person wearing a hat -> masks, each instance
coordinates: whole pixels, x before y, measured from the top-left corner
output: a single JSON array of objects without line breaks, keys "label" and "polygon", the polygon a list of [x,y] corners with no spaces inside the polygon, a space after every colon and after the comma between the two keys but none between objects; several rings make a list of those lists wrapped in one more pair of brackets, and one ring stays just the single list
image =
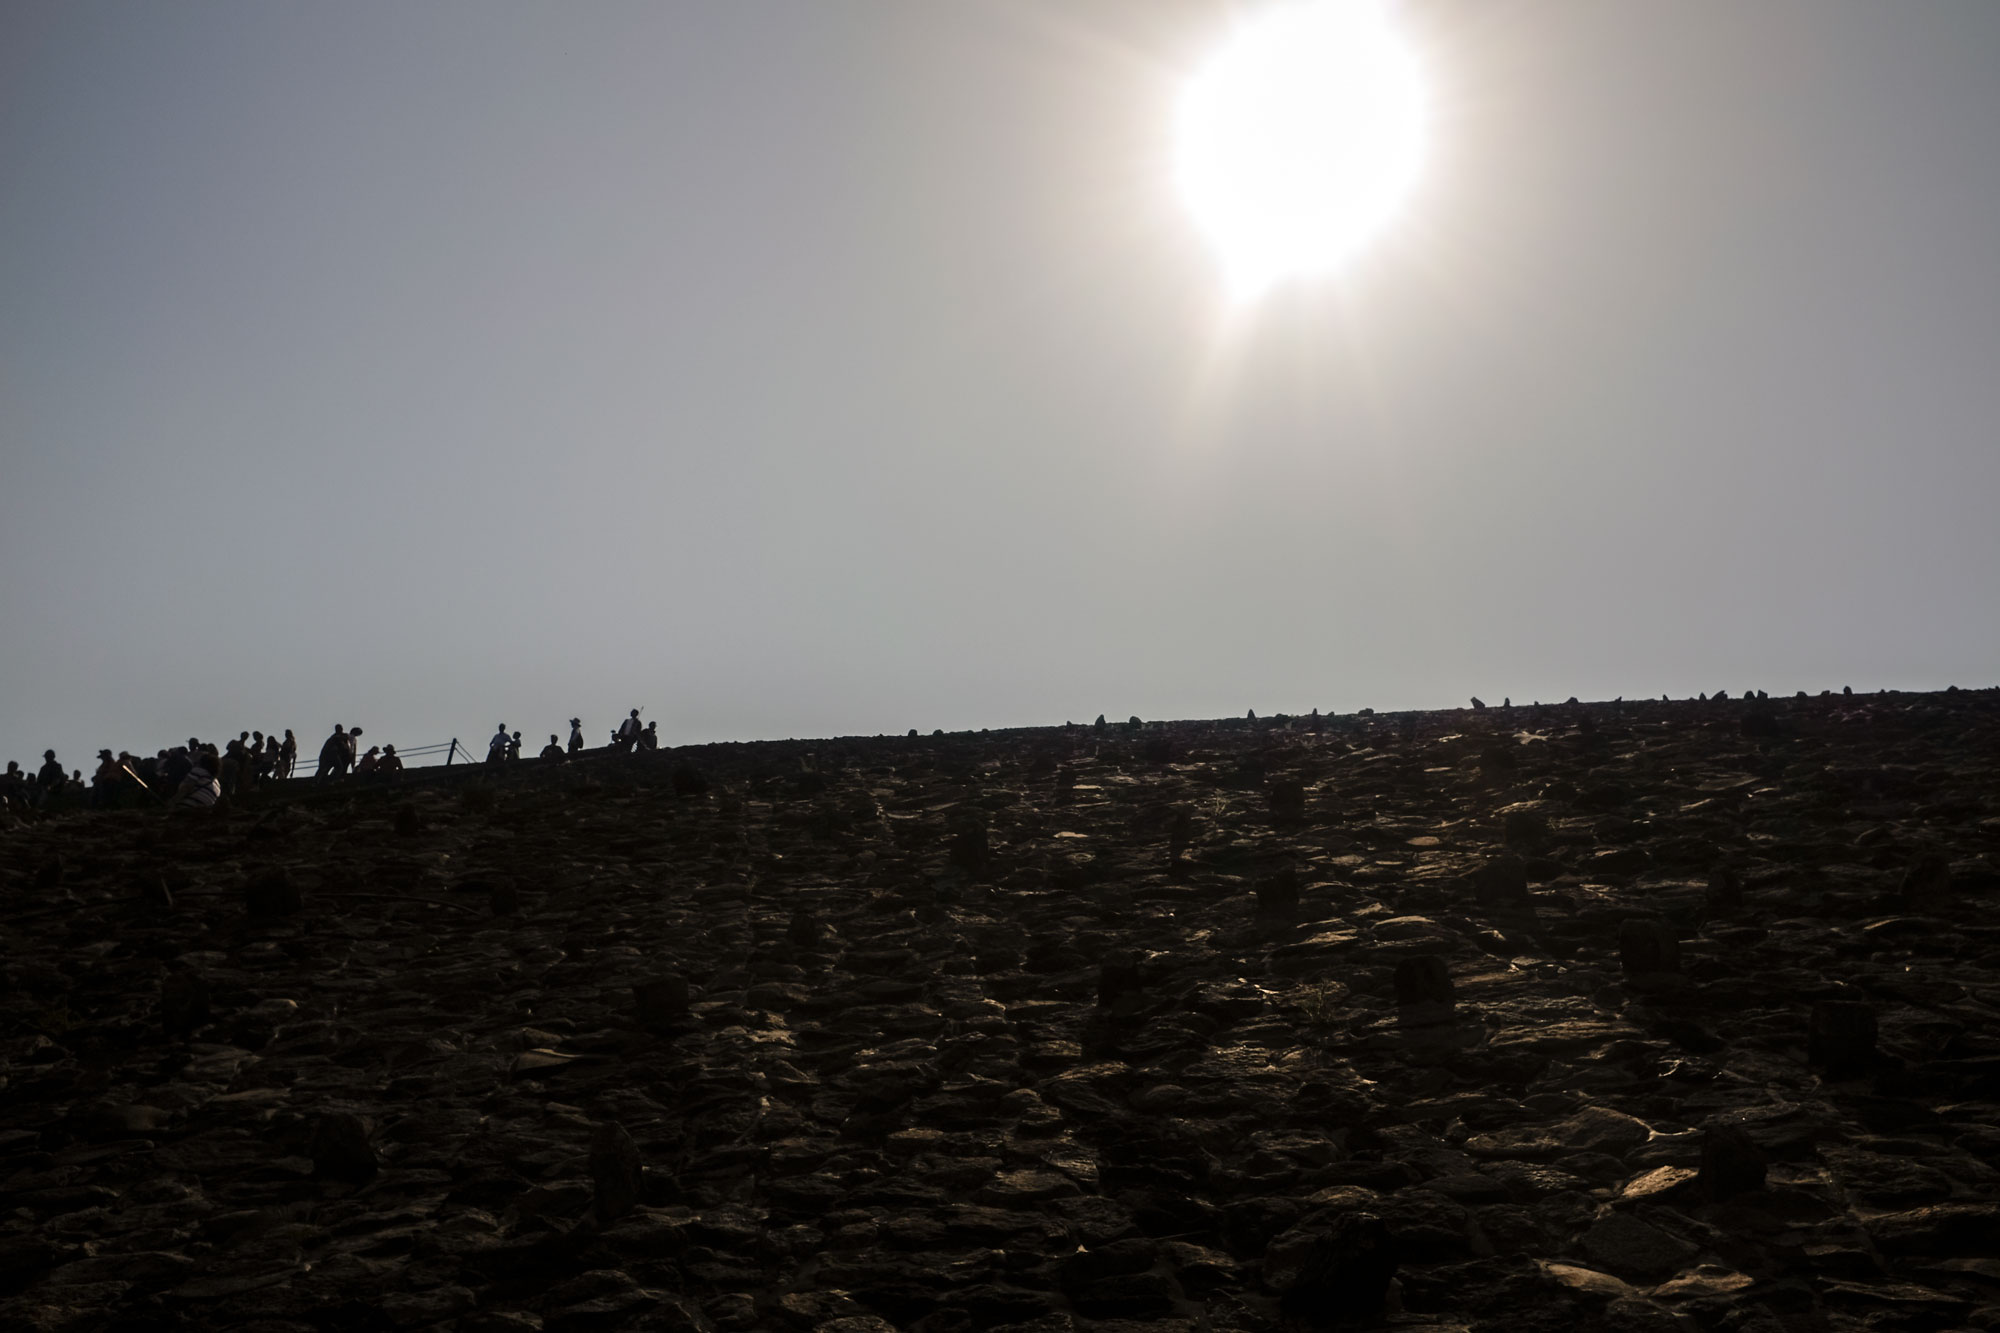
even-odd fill
[{"label": "person wearing a hat", "polygon": [[584,742],[580,719],[573,717],[570,721],[571,731],[568,743],[568,752],[574,754],[580,751],[584,746]]},{"label": "person wearing a hat", "polygon": [[67,772],[57,758],[54,749],[44,751],[44,763],[37,772],[37,783],[41,790],[41,797],[45,800],[48,795],[60,789],[67,780]]},{"label": "person wearing a hat", "polygon": [[393,745],[385,745],[382,749],[377,765],[377,772],[383,774],[400,773],[403,768],[403,764]]}]

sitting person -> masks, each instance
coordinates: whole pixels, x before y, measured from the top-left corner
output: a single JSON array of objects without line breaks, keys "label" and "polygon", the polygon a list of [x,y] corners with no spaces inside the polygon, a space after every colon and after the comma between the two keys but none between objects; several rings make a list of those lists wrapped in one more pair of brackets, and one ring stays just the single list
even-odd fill
[{"label": "sitting person", "polygon": [[400,773],[404,766],[393,745],[386,745],[382,749],[377,765],[377,772],[384,775]]},{"label": "sitting person", "polygon": [[567,753],[559,742],[557,734],[551,734],[549,744],[542,749],[539,757],[545,760],[564,761]]},{"label": "sitting person", "polygon": [[380,747],[371,746],[360,759],[357,764],[355,771],[358,776],[366,776],[375,774],[380,768]]},{"label": "sitting person", "polygon": [[221,762],[212,747],[191,756],[192,764],[186,776],[182,779],[176,792],[176,805],[193,808],[208,808],[214,806],[222,795],[220,779],[216,775]]},{"label": "sitting person", "polygon": [[658,747],[657,722],[649,722],[639,734],[637,741],[638,749],[645,751],[656,751]]}]

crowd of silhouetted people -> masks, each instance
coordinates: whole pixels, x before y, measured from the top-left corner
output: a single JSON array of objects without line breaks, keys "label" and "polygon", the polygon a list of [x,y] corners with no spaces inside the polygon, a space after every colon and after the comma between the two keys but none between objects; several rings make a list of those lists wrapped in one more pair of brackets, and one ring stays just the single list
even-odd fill
[{"label": "crowd of silhouetted people", "polygon": [[[87,781],[81,769],[66,770],[53,749],[44,752],[42,767],[31,773],[10,760],[0,778],[0,810],[19,813],[31,810],[110,809],[153,804],[207,807],[267,783],[293,778],[299,747],[290,729],[278,733],[245,732],[221,745],[191,737],[186,744],[141,757],[127,751],[99,750],[97,766]],[[391,779],[405,766],[394,745],[361,747],[362,727],[337,724],[320,749],[314,782]],[[621,754],[658,749],[657,724],[641,724],[637,708],[611,734],[610,749]],[[487,763],[502,764],[521,758],[522,734],[501,724],[488,746]],[[540,758],[562,761],[585,748],[581,720],[573,717],[566,749],[553,733]]]},{"label": "crowd of silhouetted people", "polygon": [[204,808],[262,783],[290,778],[297,758],[297,742],[291,730],[282,734],[247,731],[221,744],[190,737],[187,743],[146,756],[101,749],[89,780],[80,769],[66,771],[53,749],[44,752],[42,767],[31,775],[11,760],[0,778],[0,807],[15,810],[96,808],[105,809],[152,803],[173,803]]}]

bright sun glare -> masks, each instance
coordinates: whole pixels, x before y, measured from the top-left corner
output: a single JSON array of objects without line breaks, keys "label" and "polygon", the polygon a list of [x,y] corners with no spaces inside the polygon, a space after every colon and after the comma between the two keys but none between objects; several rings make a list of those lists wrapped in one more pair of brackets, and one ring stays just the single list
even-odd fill
[{"label": "bright sun glare", "polygon": [[1382,0],[1293,0],[1262,12],[1241,26],[1185,88],[1179,109],[1177,183],[1196,221],[1218,249],[1232,288],[1241,295],[1255,294],[1285,276],[1327,273],[1337,268],[1396,214],[1418,170],[1424,138],[1425,98],[1416,60],[1391,23]]}]

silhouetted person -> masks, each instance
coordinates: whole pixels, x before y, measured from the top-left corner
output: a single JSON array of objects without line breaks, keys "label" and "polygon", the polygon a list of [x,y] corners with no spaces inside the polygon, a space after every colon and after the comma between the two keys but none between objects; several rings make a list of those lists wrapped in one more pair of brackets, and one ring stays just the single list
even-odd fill
[{"label": "silhouetted person", "polygon": [[637,742],[639,749],[646,751],[656,751],[658,747],[657,723],[648,723],[638,737]]},{"label": "silhouetted person", "polygon": [[380,747],[371,746],[362,756],[357,763],[355,771],[357,776],[372,776],[379,770],[380,758]]},{"label": "silhouetted person", "polygon": [[636,744],[642,729],[639,719],[639,710],[634,708],[627,719],[621,723],[613,739],[621,750],[630,752]]},{"label": "silhouetted person", "polygon": [[511,742],[511,737],[504,723],[498,727],[494,736],[490,739],[487,760],[487,764],[496,765],[504,762]]},{"label": "silhouetted person", "polygon": [[520,730],[512,732],[508,743],[506,756],[509,761],[517,761],[520,757],[522,746],[522,738]]},{"label": "silhouetted person", "polygon": [[224,794],[232,796],[242,791],[246,784],[247,755],[243,740],[239,738],[228,742],[223,753],[219,776]]},{"label": "silhouetted person", "polygon": [[391,775],[399,773],[403,770],[403,762],[397,754],[393,745],[388,745],[383,747],[378,766],[378,772],[384,775]]},{"label": "silhouetted person", "polygon": [[56,752],[51,749],[44,752],[44,763],[38,771],[36,781],[39,789],[36,796],[36,803],[41,806],[60,792],[67,779],[66,771],[56,757]]},{"label": "silhouetted person", "polygon": [[541,750],[539,757],[545,760],[564,761],[567,756],[564,750],[558,741],[558,736],[552,733],[548,745]]},{"label": "silhouetted person", "polygon": [[98,751],[99,763],[92,777],[91,802],[96,808],[108,808],[114,804],[118,787],[124,780],[118,760],[108,748]]},{"label": "silhouetted person", "polygon": [[[352,762],[351,743],[345,728],[337,723],[332,734],[322,746],[319,756],[319,765],[315,780],[323,781],[331,777],[345,775]],[[196,747],[190,746],[191,754]]]},{"label": "silhouetted person", "polygon": [[0,774],[0,809],[11,809],[24,812],[29,806],[29,780],[27,775],[20,767],[17,761],[8,761],[4,774]]},{"label": "silhouetted person", "polygon": [[221,785],[216,773],[219,761],[214,750],[206,749],[192,755],[193,763],[186,777],[182,779],[175,793],[176,804],[187,807],[202,808],[212,807],[221,797]]},{"label": "silhouetted person", "polygon": [[579,752],[584,746],[583,736],[580,719],[573,717],[570,721],[571,731],[568,743],[568,752],[572,754]]},{"label": "silhouetted person", "polygon": [[295,737],[291,729],[286,729],[283,742],[280,747],[277,771],[279,777],[288,779],[293,775],[298,747]]}]

